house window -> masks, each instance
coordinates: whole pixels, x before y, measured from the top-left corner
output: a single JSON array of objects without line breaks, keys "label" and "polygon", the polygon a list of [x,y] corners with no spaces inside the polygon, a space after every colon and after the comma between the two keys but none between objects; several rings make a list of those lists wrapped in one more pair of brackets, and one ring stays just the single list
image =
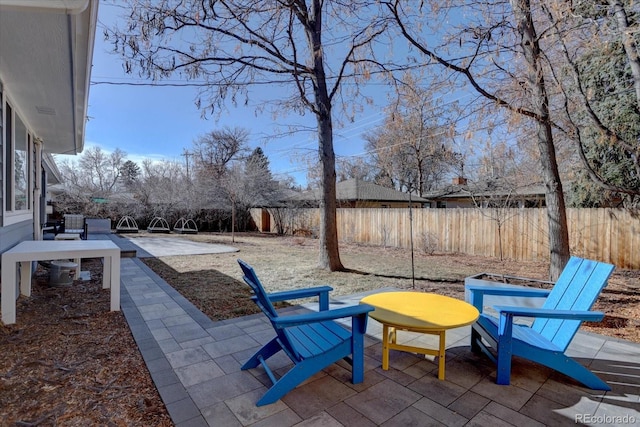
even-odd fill
[{"label": "house window", "polygon": [[15,124],[14,167],[14,181],[15,185],[14,202],[13,207],[15,211],[27,210],[30,204],[30,191],[29,168],[30,160],[29,139],[27,135],[27,130],[24,124],[16,114],[15,119]]},{"label": "house window", "polygon": [[12,131],[12,108],[7,104],[5,110],[6,113],[4,122],[5,136],[5,160],[4,164],[7,165],[5,171],[6,175],[4,180],[5,184],[5,197],[6,205],[5,207],[7,211],[11,211],[13,203],[12,168],[10,167],[12,156],[12,144],[11,144],[13,132]]},{"label": "house window", "polygon": [[31,205],[31,183],[30,174],[32,158],[30,148],[31,142],[31,138],[24,123],[9,104],[5,104],[5,168],[5,210],[8,212],[25,212],[29,210]]}]

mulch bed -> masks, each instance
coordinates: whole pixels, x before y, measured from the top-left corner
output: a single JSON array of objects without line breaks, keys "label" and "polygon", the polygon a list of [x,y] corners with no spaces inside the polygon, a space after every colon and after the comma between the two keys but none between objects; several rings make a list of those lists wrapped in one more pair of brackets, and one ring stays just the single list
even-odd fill
[{"label": "mulch bed", "polygon": [[91,425],[114,426],[136,425],[145,426],[169,426],[173,425],[147,370],[122,313],[109,311],[110,290],[101,288],[102,266],[99,260],[83,260],[82,269],[91,271],[91,281],[76,281],[70,286],[48,286],[48,271],[40,267],[35,271],[31,298],[20,297],[17,306],[17,324],[0,326],[0,426],[87,426]]}]

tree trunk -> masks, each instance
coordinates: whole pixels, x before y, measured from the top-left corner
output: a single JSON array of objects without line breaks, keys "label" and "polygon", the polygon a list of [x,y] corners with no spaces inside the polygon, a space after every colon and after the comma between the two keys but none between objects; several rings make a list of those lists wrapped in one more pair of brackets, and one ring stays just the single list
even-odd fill
[{"label": "tree trunk", "polygon": [[232,202],[232,214],[231,229],[232,243],[236,242],[235,241],[235,231],[236,211],[235,204],[236,203]]},{"label": "tree trunk", "polygon": [[335,156],[333,142],[331,107],[331,99],[328,92],[324,65],[322,43],[322,6],[320,0],[313,0],[310,24],[307,28],[307,37],[313,56],[313,70],[314,110],[317,119],[318,131],[319,157],[322,171],[321,188],[322,197],[320,203],[320,230],[319,267],[333,271],[345,270],[340,260],[337,230]]},{"label": "tree trunk", "polygon": [[521,36],[521,44],[528,69],[528,80],[532,103],[532,108],[538,117],[536,121],[537,137],[543,179],[546,187],[546,198],[549,234],[550,262],[550,280],[556,280],[570,257],[568,230],[563,190],[559,174],[549,114],[548,100],[542,68],[540,62],[541,53],[531,14],[531,8],[529,0],[511,0],[511,4],[514,10],[518,31]]},{"label": "tree trunk", "polygon": [[339,248],[337,230],[335,157],[332,140],[332,125],[330,117],[325,117],[319,116],[318,120],[319,134],[319,154],[321,163],[322,175],[321,189],[322,197],[320,203],[320,242],[319,267],[333,271],[339,271],[344,269],[339,256]]}]

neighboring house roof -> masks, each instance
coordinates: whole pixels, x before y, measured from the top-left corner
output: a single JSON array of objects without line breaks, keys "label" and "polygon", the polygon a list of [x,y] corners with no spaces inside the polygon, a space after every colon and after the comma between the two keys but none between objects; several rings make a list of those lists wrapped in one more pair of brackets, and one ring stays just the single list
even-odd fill
[{"label": "neighboring house roof", "polygon": [[[390,202],[397,202],[404,201],[409,202],[410,198],[409,194],[375,184],[371,182],[355,179],[350,179],[336,184],[336,199],[339,201],[367,201]],[[291,200],[308,201],[316,201],[321,199],[321,194],[320,189],[314,189],[299,194],[291,198]],[[417,203],[425,203],[429,200],[413,195],[410,200]]]},{"label": "neighboring house roof", "polygon": [[42,140],[44,150],[49,153],[77,154],[83,150],[85,134],[90,76],[97,19],[98,0],[0,0],[0,79],[8,96],[13,100],[16,108],[36,137]]},{"label": "neighboring house roof", "polygon": [[426,196],[430,199],[463,198],[479,197],[483,198],[492,197],[498,197],[502,198],[507,197],[519,197],[538,196],[546,194],[545,186],[537,183],[524,185],[510,189],[507,185],[492,184],[485,182],[483,183],[478,183],[458,185],[452,185],[436,190],[428,192]]}]

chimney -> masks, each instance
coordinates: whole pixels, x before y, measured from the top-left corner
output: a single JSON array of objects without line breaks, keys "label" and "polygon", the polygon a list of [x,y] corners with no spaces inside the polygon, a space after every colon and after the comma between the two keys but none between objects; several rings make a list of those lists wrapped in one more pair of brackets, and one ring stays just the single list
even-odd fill
[{"label": "chimney", "polygon": [[467,179],[459,176],[453,178],[453,185],[466,185],[467,183]]}]

